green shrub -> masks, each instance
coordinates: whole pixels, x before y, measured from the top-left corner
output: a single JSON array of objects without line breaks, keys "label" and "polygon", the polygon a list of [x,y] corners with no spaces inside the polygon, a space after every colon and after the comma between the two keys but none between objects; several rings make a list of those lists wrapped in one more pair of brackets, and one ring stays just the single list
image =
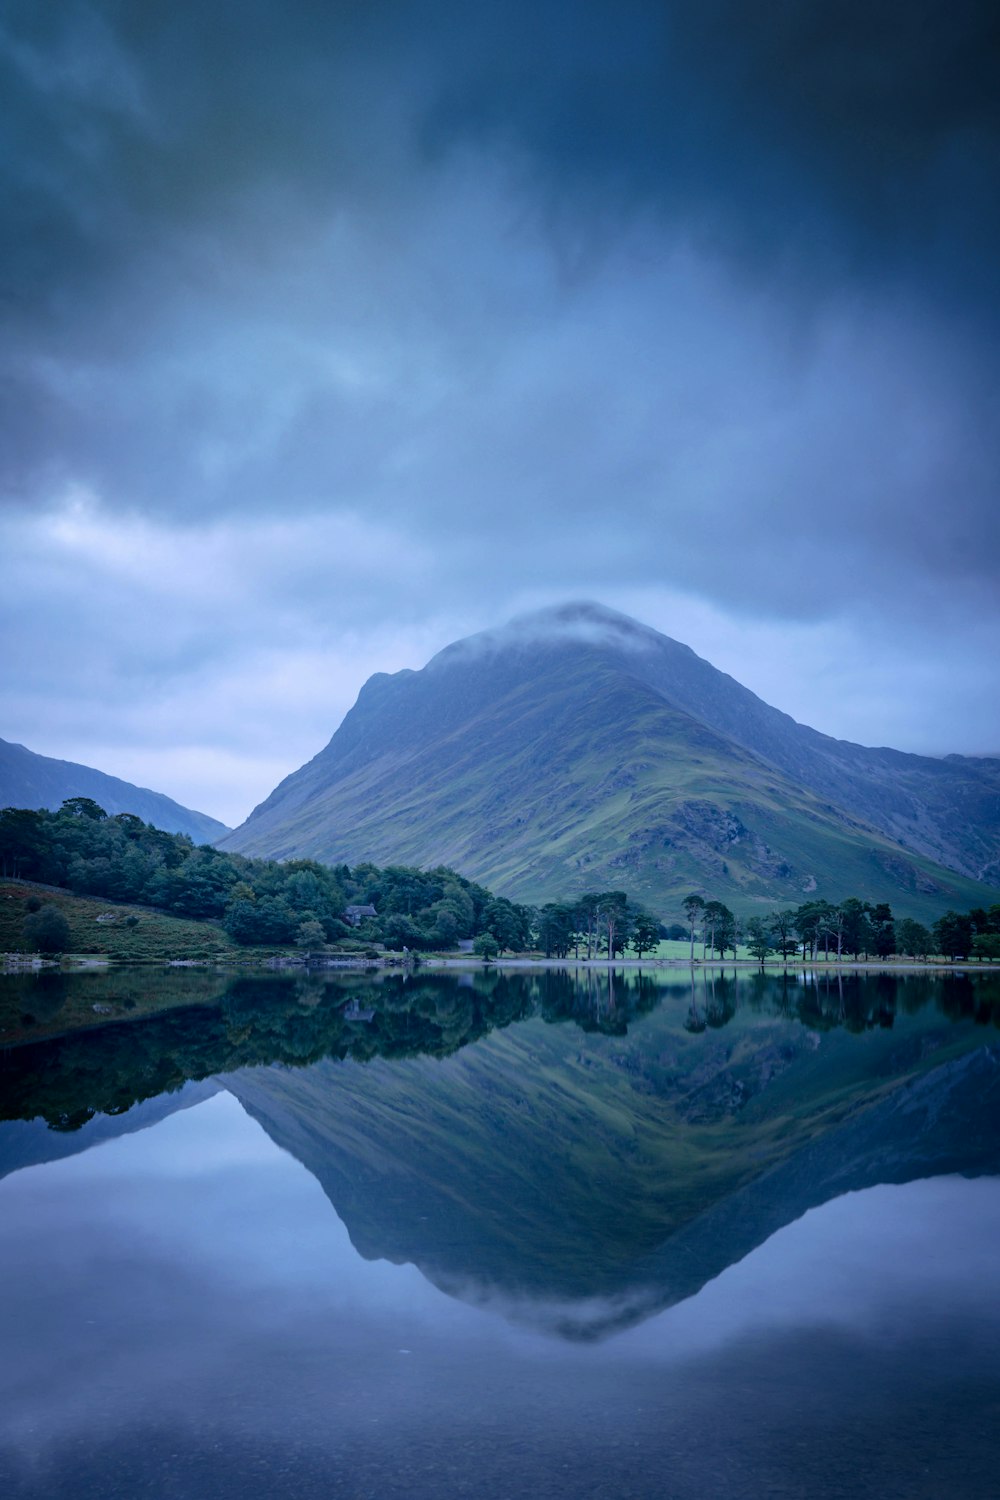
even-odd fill
[{"label": "green shrub", "polygon": [[44,905],[38,910],[27,915],[23,925],[23,937],[31,950],[46,953],[66,952],[70,947],[70,932],[69,925],[61,911],[54,905]]}]

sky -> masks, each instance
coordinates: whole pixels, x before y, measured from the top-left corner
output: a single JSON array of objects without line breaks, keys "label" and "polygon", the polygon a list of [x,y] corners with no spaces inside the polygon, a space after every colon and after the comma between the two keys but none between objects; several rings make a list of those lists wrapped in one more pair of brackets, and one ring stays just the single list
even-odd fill
[{"label": "sky", "polygon": [[370,673],[419,666],[450,641],[528,610],[578,599],[599,600],[679,639],[782,709],[830,734],[927,753],[1000,753],[1000,81],[997,7],[972,1],[504,0],[339,0],[0,0],[0,559],[0,737],[146,785],[234,824],[327,741]]}]

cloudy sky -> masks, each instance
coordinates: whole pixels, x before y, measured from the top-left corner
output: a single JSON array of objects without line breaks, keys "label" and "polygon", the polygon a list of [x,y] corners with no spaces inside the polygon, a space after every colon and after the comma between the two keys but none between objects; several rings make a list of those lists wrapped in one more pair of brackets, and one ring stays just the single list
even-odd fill
[{"label": "cloudy sky", "polygon": [[541,605],[588,597],[626,611],[688,644],[778,706],[830,733],[927,752],[1000,752],[1000,511],[999,496],[1000,20],[986,0],[770,0],[504,0],[493,7],[444,0],[0,0],[2,395],[0,404],[1,736],[147,784],[233,823],[327,740],[370,672],[419,665],[447,641]]}]

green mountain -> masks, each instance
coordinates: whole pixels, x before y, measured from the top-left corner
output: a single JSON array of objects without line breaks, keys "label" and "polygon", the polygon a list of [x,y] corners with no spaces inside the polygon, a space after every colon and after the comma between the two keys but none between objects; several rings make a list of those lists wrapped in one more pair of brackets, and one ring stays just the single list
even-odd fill
[{"label": "green mountain", "polygon": [[271,857],[309,856],[332,862],[447,864],[505,894],[534,901],[595,888],[623,887],[665,913],[690,889],[703,889],[745,912],[760,903],[799,902],[807,895],[891,900],[901,912],[928,919],[948,907],[993,903],[1000,887],[1000,761],[953,757],[937,760],[833,741],[774,709],[675,641],[596,605],[575,605],[538,614],[447,647],[422,670],[374,675],[324,751],[282,783],[220,846]]},{"label": "green mountain", "polygon": [[36,754],[21,745],[0,739],[0,807],[58,810],[65,799],[81,795],[93,799],[109,814],[131,813],[165,832],[188,834],[197,845],[215,841],[228,831],[226,825],[208,815],[184,807],[163,794],[135,786],[93,768]]}]

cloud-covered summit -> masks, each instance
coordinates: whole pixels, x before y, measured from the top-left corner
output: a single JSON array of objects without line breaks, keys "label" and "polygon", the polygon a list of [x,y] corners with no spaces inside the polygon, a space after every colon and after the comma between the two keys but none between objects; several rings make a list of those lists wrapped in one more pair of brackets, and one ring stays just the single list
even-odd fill
[{"label": "cloud-covered summit", "polygon": [[616,647],[626,650],[642,650],[657,640],[656,632],[625,614],[594,601],[571,601],[517,615],[505,624],[481,631],[448,645],[427,664],[429,668],[450,663],[458,657],[488,657],[511,650],[569,643]]}]

